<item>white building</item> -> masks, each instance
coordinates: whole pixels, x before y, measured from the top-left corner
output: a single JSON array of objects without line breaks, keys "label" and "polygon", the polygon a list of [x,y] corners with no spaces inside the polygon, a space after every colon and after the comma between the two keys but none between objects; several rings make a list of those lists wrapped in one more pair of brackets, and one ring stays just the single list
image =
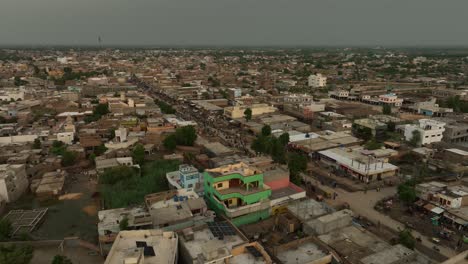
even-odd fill
[{"label": "white building", "polygon": [[337,90],[333,91],[329,91],[328,94],[331,98],[345,99],[349,97],[349,91],[345,90]]},{"label": "white building", "polygon": [[130,231],[121,231],[118,235],[106,259],[105,264],[169,264],[174,264],[178,262],[178,235],[174,232],[164,232],[161,230],[134,230]]},{"label": "white building", "polygon": [[16,200],[25,192],[28,187],[29,183],[26,174],[25,165],[2,164],[0,167],[0,198],[7,202],[7,203],[12,202]]},{"label": "white building", "polygon": [[396,94],[390,93],[391,94],[380,95],[379,98],[379,102],[383,104],[387,104],[399,107],[400,106],[402,105],[403,101],[403,99],[399,98],[398,97]]},{"label": "white building", "polygon": [[315,88],[324,87],[326,86],[327,82],[327,77],[326,77],[319,73],[318,73],[314,75],[310,75],[308,78],[308,86]]},{"label": "white building", "polygon": [[16,101],[20,100],[23,101],[24,99],[25,94],[24,91],[15,89],[11,90],[3,91],[0,93],[0,101],[8,101],[6,102],[12,101]]},{"label": "white building", "polygon": [[418,130],[421,135],[421,144],[424,145],[442,141],[443,135],[444,130],[445,132],[445,127],[446,123],[430,119],[420,119],[418,124],[411,124],[405,125],[404,135],[406,140],[409,141],[413,138],[413,131]]},{"label": "white building", "polygon": [[74,133],[72,132],[59,132],[61,133],[57,133],[57,141],[60,141],[64,143],[69,145],[73,144],[74,137]]}]

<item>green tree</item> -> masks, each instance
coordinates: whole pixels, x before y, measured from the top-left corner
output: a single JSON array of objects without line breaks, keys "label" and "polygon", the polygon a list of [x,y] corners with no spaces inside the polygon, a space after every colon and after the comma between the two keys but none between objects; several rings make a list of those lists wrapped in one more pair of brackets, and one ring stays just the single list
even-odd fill
[{"label": "green tree", "polygon": [[410,205],[416,201],[417,197],[415,187],[415,183],[412,181],[406,181],[398,186],[397,191],[399,199],[407,205]]},{"label": "green tree", "polygon": [[407,229],[400,231],[399,236],[399,243],[400,243],[410,249],[414,249],[415,245],[415,239],[411,233],[411,231]]},{"label": "green tree", "polygon": [[246,108],[248,109],[245,109],[244,114],[244,118],[245,116],[246,121],[250,121],[252,118],[252,110],[250,108]]},{"label": "green tree", "polygon": [[63,154],[61,163],[63,164],[61,165],[65,167],[74,165],[77,159],[77,153],[72,151],[65,151]]},{"label": "green tree", "polygon": [[392,107],[390,105],[386,104],[385,104],[383,105],[382,106],[382,114],[387,115],[391,115],[392,113]]},{"label": "green tree", "polygon": [[393,122],[391,121],[387,123],[387,128],[389,132],[395,132],[396,128],[396,124]]},{"label": "green tree", "polygon": [[33,149],[41,149],[42,144],[41,143],[40,139],[38,138],[37,137],[34,141],[33,145]]},{"label": "green tree", "polygon": [[53,259],[51,264],[72,264],[72,261],[68,258],[65,256],[59,255],[55,255]]},{"label": "green tree", "polygon": [[192,126],[191,125],[182,127],[176,129],[175,135],[177,142],[178,145],[191,146],[193,146],[197,138],[196,129]]},{"label": "green tree", "polygon": [[91,163],[95,165],[96,154],[95,153],[91,153],[88,158]]},{"label": "green tree", "polygon": [[163,144],[166,149],[172,151],[176,149],[177,144],[177,140],[175,134],[171,134],[164,139]]},{"label": "green tree", "polygon": [[268,125],[264,125],[262,128],[261,132],[262,136],[265,136],[266,137],[271,135],[271,127]]},{"label": "green tree", "polygon": [[270,145],[270,153],[274,162],[285,164],[286,162],[286,157],[285,146],[281,143],[279,139],[272,137],[271,136]]},{"label": "green tree", "polygon": [[11,245],[9,246],[0,246],[0,263],[11,264],[9,263],[20,264],[29,264],[33,256],[33,250],[32,246],[28,245]]},{"label": "green tree", "polygon": [[99,156],[103,154],[107,151],[107,147],[103,144],[101,144],[101,145],[95,148],[94,150],[94,154],[97,156]]},{"label": "green tree", "polygon": [[99,103],[95,108],[93,112],[93,114],[100,117],[109,113],[110,113],[109,108],[107,103],[103,104]]},{"label": "green tree", "polygon": [[304,157],[306,156],[295,153],[290,153],[288,159],[288,165],[291,177],[291,181],[296,184],[300,184],[300,177],[299,177],[301,172],[305,172],[307,169],[307,157]]},{"label": "green tree", "polygon": [[283,146],[285,146],[289,143],[290,139],[289,134],[285,132],[286,133],[281,134],[279,138],[279,140]]},{"label": "green tree", "polygon": [[383,144],[379,142],[377,142],[374,138],[372,139],[367,142],[366,141],[365,148],[369,150],[374,150],[382,148]]},{"label": "green tree", "polygon": [[416,147],[420,145],[421,143],[421,138],[422,140],[421,133],[419,130],[413,130],[412,135],[412,137],[409,142],[411,146]]},{"label": "green tree", "polygon": [[10,237],[11,232],[13,231],[12,228],[11,222],[5,219],[1,219],[3,220],[0,220],[0,240],[4,241],[9,239]]},{"label": "green tree", "polygon": [[126,217],[125,217],[120,221],[119,225],[119,229],[122,231],[124,230],[128,230],[129,224],[128,218]]},{"label": "green tree", "polygon": [[251,145],[251,148],[258,153],[268,153],[268,138],[260,135],[255,139],[254,140]]},{"label": "green tree", "polygon": [[55,140],[52,144],[52,146],[50,150],[50,152],[56,155],[60,155],[63,156],[65,152],[67,147],[63,142]]},{"label": "green tree", "polygon": [[108,184],[112,185],[124,180],[129,179],[136,176],[137,174],[136,169],[128,166],[118,166],[112,168],[106,169],[103,173],[99,175],[99,183],[102,184]]},{"label": "green tree", "polygon": [[144,163],[145,155],[145,151],[143,145],[139,144],[137,144],[134,148],[132,152],[132,155],[134,162],[140,165],[141,165]]}]

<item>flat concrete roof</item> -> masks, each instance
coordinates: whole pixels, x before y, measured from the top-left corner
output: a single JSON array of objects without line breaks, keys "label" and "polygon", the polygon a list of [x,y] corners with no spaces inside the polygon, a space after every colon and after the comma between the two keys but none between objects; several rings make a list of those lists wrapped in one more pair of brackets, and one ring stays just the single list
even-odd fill
[{"label": "flat concrete roof", "polygon": [[283,251],[277,254],[277,256],[281,261],[281,262],[286,264],[289,263],[309,263],[320,259],[328,255],[328,254],[322,251],[318,246],[311,242],[301,244],[296,248],[292,248],[288,250]]},{"label": "flat concrete roof", "polygon": [[120,264],[127,259],[134,259],[143,256],[143,247],[137,247],[136,242],[145,242],[148,247],[153,248],[155,256],[145,255],[144,258],[143,264],[172,264],[175,262],[178,250],[177,246],[178,244],[178,238],[176,232],[164,232],[161,230],[135,230],[131,231],[122,231],[118,234],[110,252],[109,253],[104,264]]},{"label": "flat concrete roof", "polygon": [[287,206],[288,210],[292,213],[299,219],[304,222],[311,219],[314,219],[327,214],[333,212],[334,210],[323,203],[311,199],[301,201],[290,204]]},{"label": "flat concrete roof", "polygon": [[193,240],[187,241],[182,237],[181,240],[185,247],[188,251],[192,258],[192,259],[196,259],[201,254],[203,255],[206,261],[224,258],[231,256],[231,251],[233,247],[240,245],[246,242],[239,235],[229,236],[224,236],[224,239],[220,240],[212,234],[208,227],[206,227],[200,230],[193,230]]}]

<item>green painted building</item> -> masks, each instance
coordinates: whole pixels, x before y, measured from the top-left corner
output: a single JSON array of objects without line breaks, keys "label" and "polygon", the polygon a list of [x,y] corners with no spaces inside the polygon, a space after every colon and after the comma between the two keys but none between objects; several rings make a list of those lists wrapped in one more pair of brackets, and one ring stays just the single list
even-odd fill
[{"label": "green painted building", "polygon": [[218,214],[222,214],[231,220],[237,226],[256,222],[270,217],[270,202],[271,190],[263,181],[263,174],[259,171],[249,167],[243,163],[238,163],[204,171],[204,183],[205,197],[208,202],[208,206]]}]

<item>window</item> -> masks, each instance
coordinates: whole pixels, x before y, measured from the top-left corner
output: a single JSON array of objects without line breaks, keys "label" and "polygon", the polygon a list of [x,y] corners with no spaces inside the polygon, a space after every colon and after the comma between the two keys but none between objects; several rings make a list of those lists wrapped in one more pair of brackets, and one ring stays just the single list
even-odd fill
[{"label": "window", "polygon": [[219,188],[223,187],[223,183],[218,183],[217,186]]}]

